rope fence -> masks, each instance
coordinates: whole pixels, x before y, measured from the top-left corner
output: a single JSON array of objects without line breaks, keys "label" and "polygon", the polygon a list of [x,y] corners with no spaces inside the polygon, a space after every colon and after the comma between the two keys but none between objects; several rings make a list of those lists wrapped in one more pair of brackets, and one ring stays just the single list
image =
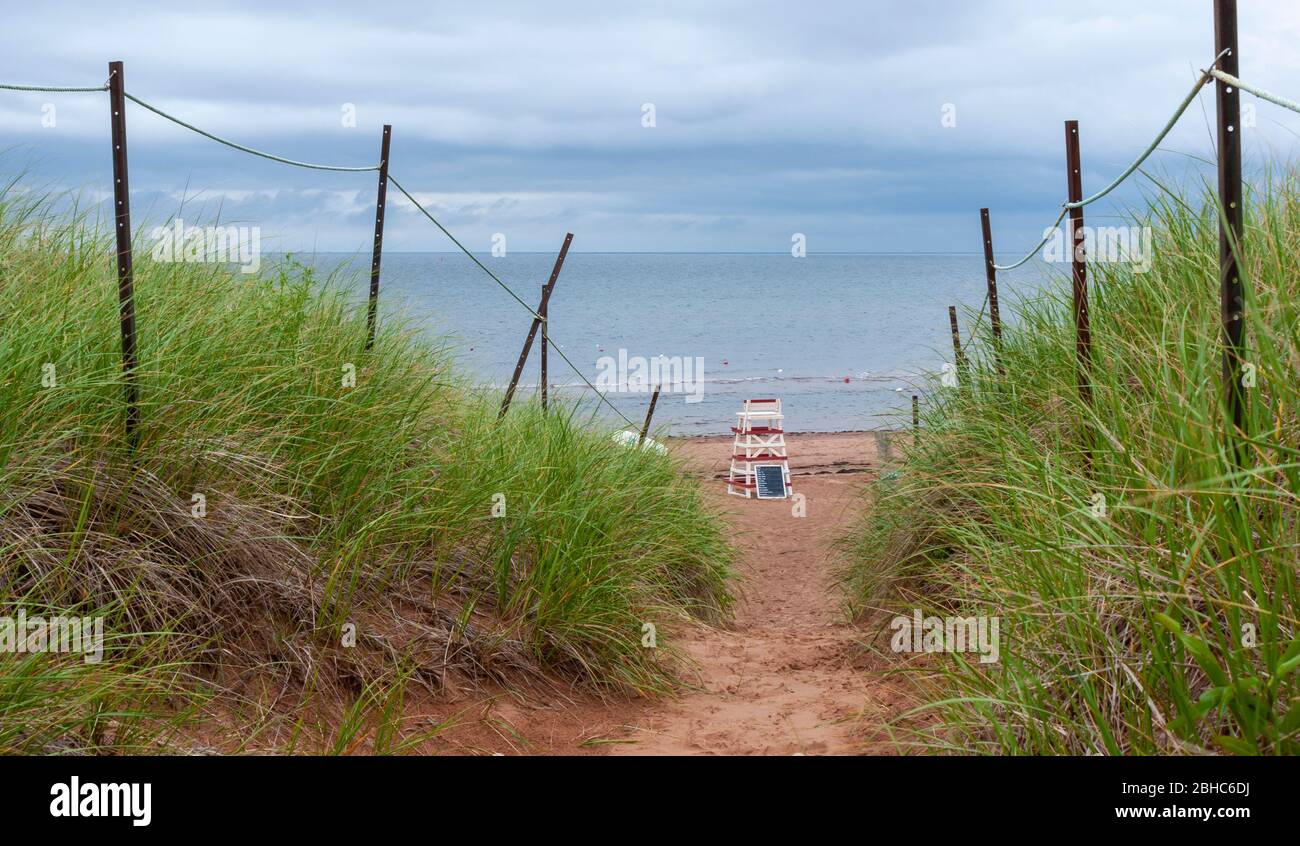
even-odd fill
[{"label": "rope fence", "polygon": [[1246,83],[1234,76],[1220,70],[1214,69],[1209,72],[1211,76],[1229,86],[1234,87],[1251,94],[1259,98],[1295,112],[1300,113],[1300,103],[1293,101]]},{"label": "rope fence", "polygon": [[96,87],[79,87],[36,85],[0,84],[0,90],[11,90],[23,92],[44,92],[67,93],[94,93],[107,91],[110,87],[106,84]]},{"label": "rope fence", "polygon": [[455,246],[459,249],[499,286],[505,291],[535,319],[543,319],[541,315],[530,306],[513,290],[488,268],[449,231],[420,203],[407,191],[395,177],[390,175],[389,179],[402,195],[421,213],[448,237]]},{"label": "rope fence", "polygon": [[[1160,131],[1142,153],[1106,187],[1092,195],[1079,201],[1063,203],[1060,212],[1044,237],[1037,245],[1021,258],[1013,263],[1005,265],[993,264],[994,270],[1011,270],[1020,267],[1032,258],[1051,239],[1051,232],[1056,229],[1069,211],[1087,206],[1107,196],[1127,180],[1156,150],[1195,100],[1201,89],[1212,76],[1212,70],[1204,70],[1200,75],[1186,96]],[[1221,52],[1211,65],[1211,69],[1224,57]]]},{"label": "rope fence", "polygon": [[[116,102],[128,100],[165,120],[217,143],[246,154],[289,166],[319,171],[350,173],[379,172],[380,191],[376,212],[375,253],[372,268],[367,350],[373,343],[383,225],[383,191],[385,182],[390,181],[414,208],[432,223],[464,254],[533,318],[534,324],[528,340],[540,328],[544,352],[550,339],[545,316],[526,302],[476,256],[393,176],[387,172],[387,143],[391,127],[384,126],[384,152],[380,162],[372,165],[352,166],[317,163],[293,159],[250,147],[201,128],[125,90],[121,62],[112,62],[108,82],[100,86],[84,87],[0,83],[0,90],[55,93],[109,93],[113,120],[114,178],[118,241],[117,259],[122,313],[124,369],[127,392],[127,433],[134,445],[139,416],[137,391],[134,379],[135,363],[135,319],[125,147],[125,123]],[[599,399],[629,426],[640,426],[612,403],[606,395],[589,380],[558,344],[549,345]],[[507,409],[527,357],[526,346],[502,407],[502,416]],[[560,263],[549,284],[553,287]],[[543,382],[547,378],[543,364]]]},{"label": "rope fence", "polygon": [[[1022,257],[1005,265],[994,262],[987,209],[981,209],[988,290],[975,322],[981,322],[986,308],[990,311],[999,373],[1001,332],[997,306],[996,271],[1011,271],[1024,265],[1046,245],[1068,214],[1073,245],[1072,272],[1081,397],[1090,402],[1091,345],[1087,306],[1086,259],[1082,254],[1083,209],[1109,195],[1138,171],[1179,122],[1205,85],[1217,81],[1218,165],[1220,172],[1221,227],[1229,235],[1221,240],[1221,281],[1225,327],[1225,388],[1235,430],[1229,440],[1237,440],[1244,422],[1244,398],[1233,374],[1240,374],[1244,301],[1234,250],[1239,249],[1242,235],[1239,91],[1300,114],[1300,104],[1243,81],[1238,76],[1236,0],[1215,0],[1216,55],[1152,140],[1131,164],[1102,189],[1086,197],[1082,196],[1078,158],[1078,122],[1066,123],[1067,165],[1071,194],[1040,242]],[[550,281],[543,287],[543,305],[535,310],[445,227],[387,168],[387,149],[390,127],[385,126],[383,152],[379,164],[354,166],[314,163],[280,156],[239,143],[196,126],[124,90],[121,62],[112,62],[106,84],[83,87],[0,83],[0,89],[21,92],[80,93],[109,92],[112,107],[119,283],[122,311],[124,364],[128,394],[128,434],[138,416],[134,383],[134,304],[130,255],[129,195],[127,187],[124,121],[119,104],[128,100],[163,119],[231,149],[285,165],[320,171],[351,173],[379,172],[374,258],[371,280],[369,347],[373,339],[383,225],[384,187],[389,180],[407,201],[531,316],[534,322],[501,410],[505,415],[535,334],[540,330],[544,360],[549,338],[545,306],[572,236],[568,236]],[[559,345],[551,345],[567,365],[598,398],[630,426],[638,425],[624,414],[577,367]],[[975,331],[964,346],[958,337],[955,312],[950,312],[955,354],[961,361],[976,335]]]},{"label": "rope fence", "polygon": [[145,109],[173,123],[211,140],[239,151],[269,160],[301,168],[323,171],[342,172],[370,172],[379,170],[380,164],[361,166],[341,166],[304,162],[283,157],[255,149],[216,135],[193,125],[175,116],[170,114],[132,94],[124,91],[124,97]]},{"label": "rope fence", "polygon": [[[997,313],[996,272],[1018,269],[1047,245],[1066,216],[1070,217],[1066,241],[1072,245],[1071,268],[1079,392],[1082,403],[1092,405],[1092,358],[1087,279],[1087,259],[1084,249],[1083,209],[1110,194],[1143,166],[1181,119],[1206,84],[1216,83],[1218,202],[1220,237],[1219,281],[1223,332],[1223,386],[1226,417],[1225,445],[1238,469],[1244,465],[1244,446],[1250,435],[1245,431],[1246,399],[1242,384],[1245,298],[1238,262],[1244,234],[1240,91],[1300,114],[1300,103],[1244,82],[1238,74],[1239,59],[1236,0],[1214,0],[1215,57],[1152,140],[1133,162],[1101,190],[1084,198],[1082,191],[1078,121],[1066,121],[1067,176],[1070,196],[1040,242],[1022,258],[1002,265],[994,261],[987,209],[981,209],[987,292],[976,323],[982,318],[985,307],[991,305],[993,345],[1000,375],[1002,371],[999,321]],[[977,339],[974,331],[966,345],[959,345],[956,321],[950,308],[950,322],[955,354],[960,368],[967,347]],[[1091,445],[1084,445],[1085,462],[1091,473]]]}]

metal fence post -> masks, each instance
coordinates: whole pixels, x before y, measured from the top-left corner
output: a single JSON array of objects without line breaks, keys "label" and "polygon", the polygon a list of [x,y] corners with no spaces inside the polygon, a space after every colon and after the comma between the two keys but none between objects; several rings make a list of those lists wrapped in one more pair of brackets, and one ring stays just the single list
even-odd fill
[{"label": "metal fence post", "polygon": [[548,302],[566,257],[573,238],[572,233],[567,233],[547,284],[543,289],[542,299],[536,316],[533,320],[499,412],[499,419],[507,413],[527,359],[541,322],[541,318],[545,315]]},{"label": "metal fence post", "polygon": [[[1244,291],[1240,276],[1237,251],[1241,249],[1244,220],[1241,156],[1239,92],[1219,79],[1216,83],[1217,134],[1220,211],[1220,293],[1224,343],[1222,376],[1224,385],[1226,412],[1230,427],[1225,439],[1238,467],[1244,462],[1244,447],[1240,440],[1245,434],[1246,399],[1242,383],[1242,351],[1244,340]],[[1235,77],[1239,72],[1236,0],[1215,0],[1215,47],[1222,71]]]},{"label": "metal fence post", "polygon": [[961,346],[957,315],[955,306],[949,306],[948,310],[954,355],[959,385],[966,381],[966,359]]},{"label": "metal fence post", "polygon": [[[1076,329],[1076,349],[1078,389],[1082,400],[1089,406],[1092,402],[1091,369],[1092,356],[1087,281],[1087,271],[1083,207],[1070,208],[1067,242],[1071,249],[1073,310]],[[1066,150],[1067,154],[1068,198],[1071,203],[1083,200],[1079,130],[1078,121],[1065,121]]]},{"label": "metal fence post", "polygon": [[547,282],[543,287],[543,295],[539,311],[542,319],[541,336],[539,341],[541,406],[544,412],[548,409],[548,338],[549,326],[548,322],[549,299],[546,295]]},{"label": "metal fence post", "polygon": [[126,402],[126,418],[125,429],[128,440],[133,448],[138,444],[140,418],[138,385],[136,380],[137,356],[136,320],[133,285],[132,232],[130,215],[123,62],[119,61],[109,62],[109,85],[111,120],[112,159],[114,175],[114,207],[121,341]]},{"label": "metal fence post", "polygon": [[366,350],[371,349],[375,339],[380,278],[384,216],[385,214],[386,186],[388,179],[388,165],[391,136],[391,124],[383,127],[379,168],[374,241],[367,318],[367,337]]},{"label": "metal fence post", "polygon": [[660,393],[661,385],[656,385],[645,419],[637,445],[643,444],[647,436]]},{"label": "metal fence post", "polygon": [[988,208],[982,208],[980,212],[982,233],[983,238],[987,293],[989,303],[991,327],[994,343],[996,364],[999,374],[1003,372],[1001,353],[1001,326],[996,277],[996,271],[991,238],[991,228]]}]

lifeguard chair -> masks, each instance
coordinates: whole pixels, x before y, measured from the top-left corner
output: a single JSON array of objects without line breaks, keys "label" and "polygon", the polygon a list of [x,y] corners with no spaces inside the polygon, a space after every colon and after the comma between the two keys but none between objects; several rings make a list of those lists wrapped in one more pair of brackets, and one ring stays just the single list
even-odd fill
[{"label": "lifeguard chair", "polygon": [[[734,434],[733,451],[728,479],[728,494],[749,497],[785,499],[792,493],[786,443],[784,439],[784,418],[780,399],[747,399],[738,413],[737,425],[731,428]],[[779,492],[773,492],[777,486],[766,483],[771,477],[773,466],[781,468]],[[764,484],[760,487],[760,474],[765,475]]]}]

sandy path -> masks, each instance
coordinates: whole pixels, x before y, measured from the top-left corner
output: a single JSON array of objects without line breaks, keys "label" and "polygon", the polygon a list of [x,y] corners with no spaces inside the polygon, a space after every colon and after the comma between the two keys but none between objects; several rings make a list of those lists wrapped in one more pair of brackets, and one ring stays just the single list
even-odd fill
[{"label": "sandy path", "polygon": [[731,438],[690,439],[673,445],[705,479],[706,488],[729,512],[740,554],[737,568],[744,581],[734,626],[730,631],[700,627],[686,635],[685,649],[699,665],[687,679],[695,688],[678,699],[647,710],[627,728],[629,743],[611,747],[611,754],[829,754],[869,751],[863,729],[893,708],[893,691],[864,669],[857,639],[860,632],[844,623],[831,573],[833,544],[859,512],[865,476],[879,467],[875,436],[850,432],[837,435],[789,435],[793,491],[805,496],[806,517],[792,515],[793,502],[754,501],[728,495],[714,476],[726,476]]},{"label": "sandy path", "polygon": [[882,668],[860,648],[861,630],[845,624],[831,572],[833,544],[860,514],[862,489],[886,460],[873,433],[788,435],[794,491],[805,496],[806,517],[793,516],[793,501],[757,501],[727,495],[724,482],[731,452],[731,437],[680,439],[670,445],[675,454],[684,457],[710,497],[728,513],[739,554],[736,568],[742,579],[734,623],[728,630],[699,625],[675,633],[676,641],[695,662],[683,675],[690,688],[674,699],[604,703],[579,695],[552,703],[526,692],[503,693],[467,706],[460,727],[439,739],[436,750],[462,753],[640,755],[711,754],[832,754],[892,751],[874,730],[904,702],[901,685],[870,671]]}]

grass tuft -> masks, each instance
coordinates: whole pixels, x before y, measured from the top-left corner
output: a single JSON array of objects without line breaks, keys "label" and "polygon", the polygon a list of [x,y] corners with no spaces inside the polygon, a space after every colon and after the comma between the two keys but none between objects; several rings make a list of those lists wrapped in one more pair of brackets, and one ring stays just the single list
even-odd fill
[{"label": "grass tuft", "polygon": [[[365,352],[365,314],[347,294],[345,278],[323,278],[289,260],[251,277],[219,265],[152,262],[144,245],[135,249],[142,429],[135,453],[125,443],[117,288],[109,239],[83,215],[55,214],[49,199],[9,189],[0,200],[0,617],[37,610],[104,615],[109,645],[98,665],[68,655],[0,652],[0,751],[81,750],[131,751],[174,742],[176,726],[216,703],[264,719],[310,708],[313,700],[359,704],[318,748],[354,749],[361,725],[385,726],[374,748],[406,748],[392,729],[408,683],[438,692],[454,679],[476,683],[575,685],[609,695],[661,693],[674,686],[672,625],[688,618],[719,620],[728,614],[731,549],[697,487],[668,456],[621,447],[571,406],[543,414],[534,402],[518,402],[504,421],[496,421],[497,399],[468,386],[438,343],[393,317],[384,321],[372,352]],[[258,724],[229,741],[240,748],[282,736]],[[658,627],[661,649],[641,647],[643,623]]]},{"label": "grass tuft", "polygon": [[876,487],[874,505],[846,543],[850,561],[843,574],[854,615],[877,619],[916,608],[938,616],[994,616],[1000,619],[1001,661],[987,666],[968,654],[939,654],[908,662],[924,704],[896,725],[901,743],[927,750],[1033,754],[1294,753],[1300,750],[1300,626],[1297,621],[1297,562],[1300,556],[1300,187],[1293,178],[1268,183],[1250,206],[1242,260],[1248,299],[1246,361],[1254,366],[1245,467],[1237,470],[1225,445],[1218,290],[1218,234],[1215,198],[1154,188],[1148,209],[1133,223],[1154,228],[1153,264],[1146,273],[1133,264],[1089,263],[1095,403],[1089,408],[1079,398],[1068,278],[1043,296],[1019,303],[1003,337],[1006,378],[998,377],[986,337],[964,389],[934,387],[921,436],[897,479]]}]

